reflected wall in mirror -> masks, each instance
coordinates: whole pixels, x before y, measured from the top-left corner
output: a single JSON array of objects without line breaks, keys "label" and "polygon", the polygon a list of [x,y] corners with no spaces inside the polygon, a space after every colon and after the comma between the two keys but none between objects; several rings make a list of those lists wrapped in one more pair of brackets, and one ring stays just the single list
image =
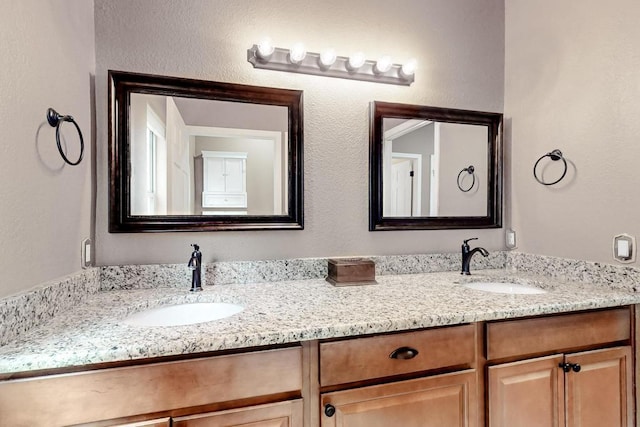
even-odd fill
[{"label": "reflected wall in mirror", "polygon": [[202,230],[223,230],[303,228],[302,179],[302,92],[170,77],[110,71],[110,174],[110,232]]},{"label": "reflected wall in mirror", "polygon": [[502,151],[502,114],[411,105],[374,102],[371,106],[370,141],[370,230],[413,229],[487,228],[501,227]]}]

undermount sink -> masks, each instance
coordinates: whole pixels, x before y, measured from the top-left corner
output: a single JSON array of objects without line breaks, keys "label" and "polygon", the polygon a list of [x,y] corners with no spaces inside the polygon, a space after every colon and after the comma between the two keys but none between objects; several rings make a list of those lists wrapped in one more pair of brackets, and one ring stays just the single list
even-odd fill
[{"label": "undermount sink", "polygon": [[494,293],[513,294],[544,294],[546,291],[536,286],[512,283],[492,282],[477,282],[473,283],[464,284],[464,286],[471,289]]},{"label": "undermount sink", "polygon": [[242,311],[243,307],[235,304],[225,303],[186,303],[184,304],[172,305],[149,309],[133,314],[124,319],[124,323],[136,326],[176,326],[196,324],[217,320],[229,317]]}]

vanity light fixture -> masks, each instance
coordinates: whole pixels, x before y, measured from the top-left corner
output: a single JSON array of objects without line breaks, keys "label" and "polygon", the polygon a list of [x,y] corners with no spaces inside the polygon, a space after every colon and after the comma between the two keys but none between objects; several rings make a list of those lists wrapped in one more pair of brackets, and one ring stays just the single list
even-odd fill
[{"label": "vanity light fixture", "polygon": [[270,38],[265,38],[258,43],[257,48],[257,55],[260,59],[264,60],[268,60],[274,52],[275,48]]},{"label": "vanity light fixture", "polygon": [[387,72],[391,69],[392,63],[391,58],[386,55],[379,58],[374,67],[374,72],[377,74],[383,74]]},{"label": "vanity light fixture", "polygon": [[337,57],[336,53],[334,49],[329,48],[325,50],[320,53],[319,62],[320,67],[324,69],[326,69],[332,66],[336,61]]},{"label": "vanity light fixture", "polygon": [[363,66],[366,60],[364,53],[360,52],[355,52],[355,53],[351,55],[348,59],[347,64],[347,69],[350,71],[355,71],[359,69],[359,68]]},{"label": "vanity light fixture", "polygon": [[400,85],[409,86],[415,81],[415,69],[416,63],[414,59],[410,60],[404,65],[394,64],[389,56],[384,56],[376,61],[367,60],[363,52],[356,52],[349,57],[337,56],[334,49],[326,49],[320,53],[306,52],[303,43],[297,43],[289,49],[274,47],[270,40],[266,39],[247,50],[247,60],[256,68],[341,78]]},{"label": "vanity light fixture", "polygon": [[406,77],[414,75],[417,67],[417,63],[416,59],[413,58],[404,64],[403,64],[400,71],[402,75]]},{"label": "vanity light fixture", "polygon": [[292,46],[292,47],[289,53],[289,61],[293,64],[300,64],[304,59],[306,55],[306,51],[304,45],[301,43],[297,43]]}]

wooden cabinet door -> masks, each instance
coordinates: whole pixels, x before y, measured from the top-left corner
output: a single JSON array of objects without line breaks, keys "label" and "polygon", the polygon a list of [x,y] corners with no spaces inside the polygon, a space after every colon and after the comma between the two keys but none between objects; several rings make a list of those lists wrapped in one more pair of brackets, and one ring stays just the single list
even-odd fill
[{"label": "wooden cabinet door", "polygon": [[476,370],[465,371],[381,385],[322,394],[321,427],[388,427],[392,426],[413,427],[475,427],[477,417]]},{"label": "wooden cabinet door", "polygon": [[567,427],[604,427],[624,427],[633,426],[632,359],[630,346],[617,348],[591,351],[566,355],[566,362],[573,365],[578,363],[580,367],[579,372],[571,371],[566,374]]},{"label": "wooden cabinet door", "polygon": [[233,427],[237,426],[248,427],[302,427],[303,408],[302,399],[275,403],[210,413],[194,415],[176,418],[173,419],[172,427]]},{"label": "wooden cabinet door", "polygon": [[488,367],[488,385],[489,391],[488,406],[489,427],[561,427],[565,425],[564,404],[564,371],[558,366],[565,359],[561,354],[545,357]]}]

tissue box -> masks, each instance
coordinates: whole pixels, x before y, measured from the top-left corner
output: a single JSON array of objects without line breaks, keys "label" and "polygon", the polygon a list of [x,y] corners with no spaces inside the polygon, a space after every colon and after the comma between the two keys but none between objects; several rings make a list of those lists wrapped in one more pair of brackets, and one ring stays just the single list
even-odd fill
[{"label": "tissue box", "polygon": [[364,258],[341,258],[337,259],[328,259],[328,275],[326,280],[336,286],[349,286],[360,285],[377,284],[375,277],[375,264],[372,260]]}]

